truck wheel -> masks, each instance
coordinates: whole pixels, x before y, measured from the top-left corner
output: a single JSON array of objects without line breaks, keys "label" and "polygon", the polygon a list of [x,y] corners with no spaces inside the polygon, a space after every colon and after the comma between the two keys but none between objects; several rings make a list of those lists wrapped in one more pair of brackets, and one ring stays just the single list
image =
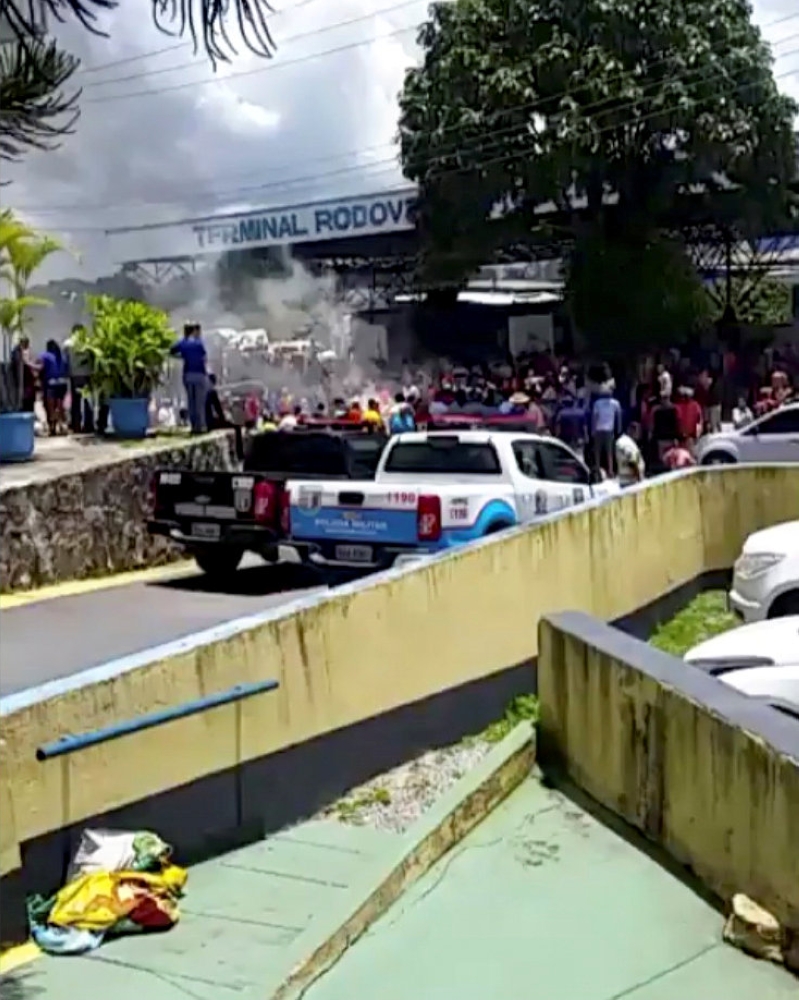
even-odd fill
[{"label": "truck wheel", "polygon": [[213,577],[224,577],[233,574],[237,569],[243,557],[243,551],[236,549],[228,548],[196,550],[193,554],[198,567],[207,575]]},{"label": "truck wheel", "polygon": [[731,455],[726,452],[718,451],[712,451],[705,456],[704,456],[701,462],[703,466],[736,464],[736,460]]}]

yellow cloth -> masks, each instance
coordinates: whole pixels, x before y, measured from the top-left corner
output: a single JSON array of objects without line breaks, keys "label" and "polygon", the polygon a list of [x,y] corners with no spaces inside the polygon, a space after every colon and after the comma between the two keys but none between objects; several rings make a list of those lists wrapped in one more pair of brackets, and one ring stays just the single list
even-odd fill
[{"label": "yellow cloth", "polygon": [[363,414],[362,417],[363,422],[375,426],[382,426],[383,422],[383,419],[380,413],[376,410],[366,409]]},{"label": "yellow cloth", "polygon": [[58,892],[48,918],[48,924],[97,932],[109,930],[130,914],[146,895],[156,899],[161,910],[175,923],[179,916],[176,901],[187,881],[187,870],[171,864],[158,874],[131,871],[99,872],[82,875],[66,885]]}]

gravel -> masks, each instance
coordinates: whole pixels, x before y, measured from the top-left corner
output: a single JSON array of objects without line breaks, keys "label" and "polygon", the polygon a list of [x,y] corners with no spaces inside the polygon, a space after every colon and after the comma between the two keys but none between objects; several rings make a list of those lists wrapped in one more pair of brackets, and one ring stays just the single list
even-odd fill
[{"label": "gravel", "polygon": [[439,798],[484,757],[493,744],[489,740],[477,737],[449,747],[429,751],[410,761],[353,789],[344,797],[323,811],[322,816],[355,825],[369,826],[391,832],[404,832]]}]

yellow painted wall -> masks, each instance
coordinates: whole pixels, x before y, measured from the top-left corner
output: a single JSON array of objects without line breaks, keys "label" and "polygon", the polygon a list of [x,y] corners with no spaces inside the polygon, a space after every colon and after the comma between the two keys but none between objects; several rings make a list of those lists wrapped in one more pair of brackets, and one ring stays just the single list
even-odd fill
[{"label": "yellow painted wall", "polygon": [[[308,739],[522,662],[537,654],[537,619],[546,612],[579,608],[608,620],[632,612],[708,569],[730,566],[745,536],[758,527],[799,516],[799,467],[776,469],[738,468],[702,471],[636,491],[604,505],[516,531],[348,593],[333,593],[314,605],[260,625],[238,635],[31,706],[2,719],[8,757],[0,778],[11,789],[20,841]],[[35,761],[35,748],[66,733],[81,733],[232,687],[236,683],[276,677],[280,690],[48,762]]]},{"label": "yellow painted wall", "polygon": [[750,895],[787,925],[799,931],[799,762],[782,755],[754,734],[730,725],[708,709],[587,642],[543,621],[538,669],[541,747],[558,754],[570,777],[590,795],[652,838],[727,901],[736,891]]}]

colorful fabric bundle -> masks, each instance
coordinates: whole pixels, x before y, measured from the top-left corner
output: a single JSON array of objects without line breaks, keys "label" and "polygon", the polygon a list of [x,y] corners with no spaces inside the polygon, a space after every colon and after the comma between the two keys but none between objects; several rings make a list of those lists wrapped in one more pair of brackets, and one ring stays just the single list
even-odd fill
[{"label": "colorful fabric bundle", "polygon": [[28,912],[32,937],[42,950],[54,954],[80,954],[98,947],[107,936],[149,930],[163,930],[172,927],[179,919],[178,900],[182,896],[187,878],[186,870],[170,863],[171,848],[153,833],[117,833],[105,831],[86,831],[70,868],[68,883],[57,893],[48,899],[38,896],[29,899]]}]

